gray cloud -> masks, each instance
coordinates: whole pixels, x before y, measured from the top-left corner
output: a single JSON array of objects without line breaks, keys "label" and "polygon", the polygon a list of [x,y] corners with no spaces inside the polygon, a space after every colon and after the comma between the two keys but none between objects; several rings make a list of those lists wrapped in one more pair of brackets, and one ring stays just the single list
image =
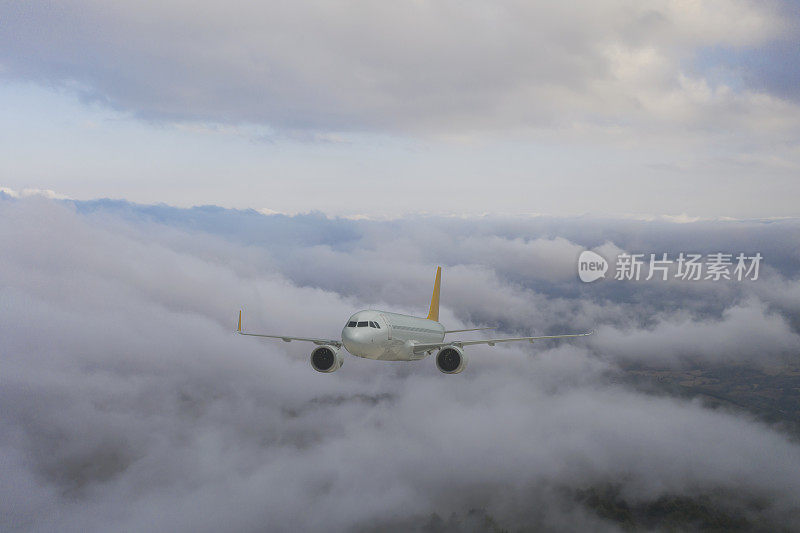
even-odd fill
[{"label": "gray cloud", "polygon": [[[725,234],[741,246],[762,246],[761,232],[786,245],[782,232],[797,238],[792,226],[751,223],[659,227],[648,237],[641,222],[592,223],[583,238],[576,237],[586,222],[505,220],[354,222],[312,217],[261,217],[238,231],[236,221],[253,215],[234,211],[170,210],[124,204],[94,208],[38,198],[0,201],[0,336],[3,355],[0,401],[0,526],[4,530],[151,530],[156,531],[418,529],[436,523],[431,514],[463,524],[488,516],[503,528],[617,529],[570,497],[571,491],[612,484],[633,504],[671,495],[714,497],[754,522],[799,528],[800,448],[789,436],[741,414],[704,408],[700,403],[640,393],[608,377],[642,350],[672,365],[690,359],[710,364],[796,357],[799,339],[789,320],[797,307],[774,296],[796,283],[796,256],[777,255],[762,284],[684,288],[683,307],[666,297],[672,285],[575,286],[556,266],[574,267],[573,254],[579,247],[612,242],[621,247],[679,244],[684,231],[706,247],[726,246]],[[449,325],[497,320],[505,331],[599,326],[599,335],[590,342],[471,349],[470,368],[455,379],[438,373],[429,359],[415,364],[378,363],[348,357],[342,370],[329,376],[313,372],[307,362],[308,346],[242,339],[232,334],[236,309],[244,305],[248,327],[296,334],[335,335],[351,311],[376,304],[418,312],[426,303],[434,263],[445,263],[444,311]],[[546,265],[533,274],[529,257],[539,258]],[[307,236],[290,243],[292,232]]]},{"label": "gray cloud", "polygon": [[725,1],[713,5],[643,4],[622,0],[560,6],[510,1],[490,5],[458,2],[382,4],[342,2],[299,5],[276,2],[184,5],[178,2],[103,5],[90,2],[29,2],[4,6],[5,29],[0,35],[0,59],[5,77],[67,86],[92,99],[149,119],[266,125],[286,134],[307,137],[306,130],[337,131],[380,130],[467,134],[471,132],[538,127],[568,131],[576,135],[601,129],[609,139],[632,125],[641,137],[677,127],[685,136],[687,128],[705,136],[710,130],[749,128],[758,123],[761,134],[795,131],[797,107],[764,93],[732,90],[704,72],[694,73],[687,67],[697,49],[714,47],[761,50],[788,32],[783,13],[772,4]]}]

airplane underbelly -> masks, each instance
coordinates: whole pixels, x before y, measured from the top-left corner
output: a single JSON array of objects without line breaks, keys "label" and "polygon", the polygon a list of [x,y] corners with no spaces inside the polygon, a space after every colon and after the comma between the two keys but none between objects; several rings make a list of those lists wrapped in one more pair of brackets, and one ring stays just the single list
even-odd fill
[{"label": "airplane underbelly", "polygon": [[437,343],[443,341],[443,335],[430,334],[428,335],[413,335],[397,336],[386,343],[385,348],[382,354],[379,358],[383,360],[390,360],[405,361],[422,359],[428,355],[424,352],[414,353],[413,344]]},{"label": "airplane underbelly", "polygon": [[394,360],[408,360],[410,359],[405,348],[406,344],[403,340],[393,339],[395,340],[385,340],[371,346],[363,346],[348,348],[351,354],[360,357],[368,359],[393,361]]}]

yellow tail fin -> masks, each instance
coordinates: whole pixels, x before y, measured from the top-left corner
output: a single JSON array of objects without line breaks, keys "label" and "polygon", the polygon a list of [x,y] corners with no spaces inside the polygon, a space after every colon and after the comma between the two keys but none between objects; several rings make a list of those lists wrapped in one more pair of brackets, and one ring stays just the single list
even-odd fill
[{"label": "yellow tail fin", "polygon": [[439,311],[440,284],[441,282],[441,269],[440,265],[437,269],[432,297],[430,305],[429,313],[427,319],[429,320],[438,321]]}]

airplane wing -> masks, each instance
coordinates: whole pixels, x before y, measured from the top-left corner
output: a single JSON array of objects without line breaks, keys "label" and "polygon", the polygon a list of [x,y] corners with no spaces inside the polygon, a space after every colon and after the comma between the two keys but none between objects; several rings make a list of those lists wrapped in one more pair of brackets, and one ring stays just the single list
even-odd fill
[{"label": "airplane wing", "polygon": [[479,340],[454,341],[437,343],[415,344],[413,349],[415,353],[420,353],[448,346],[455,346],[462,347],[471,345],[486,344],[493,347],[496,343],[526,341],[533,342],[534,340],[547,339],[565,338],[582,337],[592,335],[595,331],[591,331],[586,333],[543,336],[520,337],[514,338],[487,339]]},{"label": "airplane wing", "polygon": [[486,330],[490,330],[497,329],[494,327],[481,327],[479,328],[463,329],[451,330],[447,330],[443,333],[447,334],[450,333],[464,332],[477,331]]},{"label": "airplane wing", "polygon": [[341,340],[329,339],[298,337],[281,335],[259,334],[243,332],[242,329],[242,312],[240,309],[238,324],[236,332],[241,335],[250,336],[281,339],[285,342],[298,341],[302,341],[311,342],[318,345],[331,345],[339,347],[342,345]]}]

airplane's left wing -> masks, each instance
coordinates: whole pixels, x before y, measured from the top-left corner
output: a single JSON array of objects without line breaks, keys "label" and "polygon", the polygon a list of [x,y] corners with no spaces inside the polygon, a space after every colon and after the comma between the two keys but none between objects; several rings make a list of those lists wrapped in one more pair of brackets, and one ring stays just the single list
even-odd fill
[{"label": "airplane's left wing", "polygon": [[241,335],[259,337],[280,339],[284,341],[284,342],[299,341],[311,342],[318,345],[331,345],[339,347],[342,345],[341,340],[313,338],[299,337],[281,335],[261,334],[242,332],[242,312],[240,309],[237,329],[237,333]]},{"label": "airplane's left wing", "polygon": [[455,346],[462,347],[471,345],[486,344],[493,347],[496,343],[527,341],[546,339],[567,338],[582,337],[593,335],[594,331],[584,333],[543,336],[520,337],[512,338],[486,339],[480,340],[455,341],[436,343],[414,344],[414,353],[420,353],[449,346]]}]

